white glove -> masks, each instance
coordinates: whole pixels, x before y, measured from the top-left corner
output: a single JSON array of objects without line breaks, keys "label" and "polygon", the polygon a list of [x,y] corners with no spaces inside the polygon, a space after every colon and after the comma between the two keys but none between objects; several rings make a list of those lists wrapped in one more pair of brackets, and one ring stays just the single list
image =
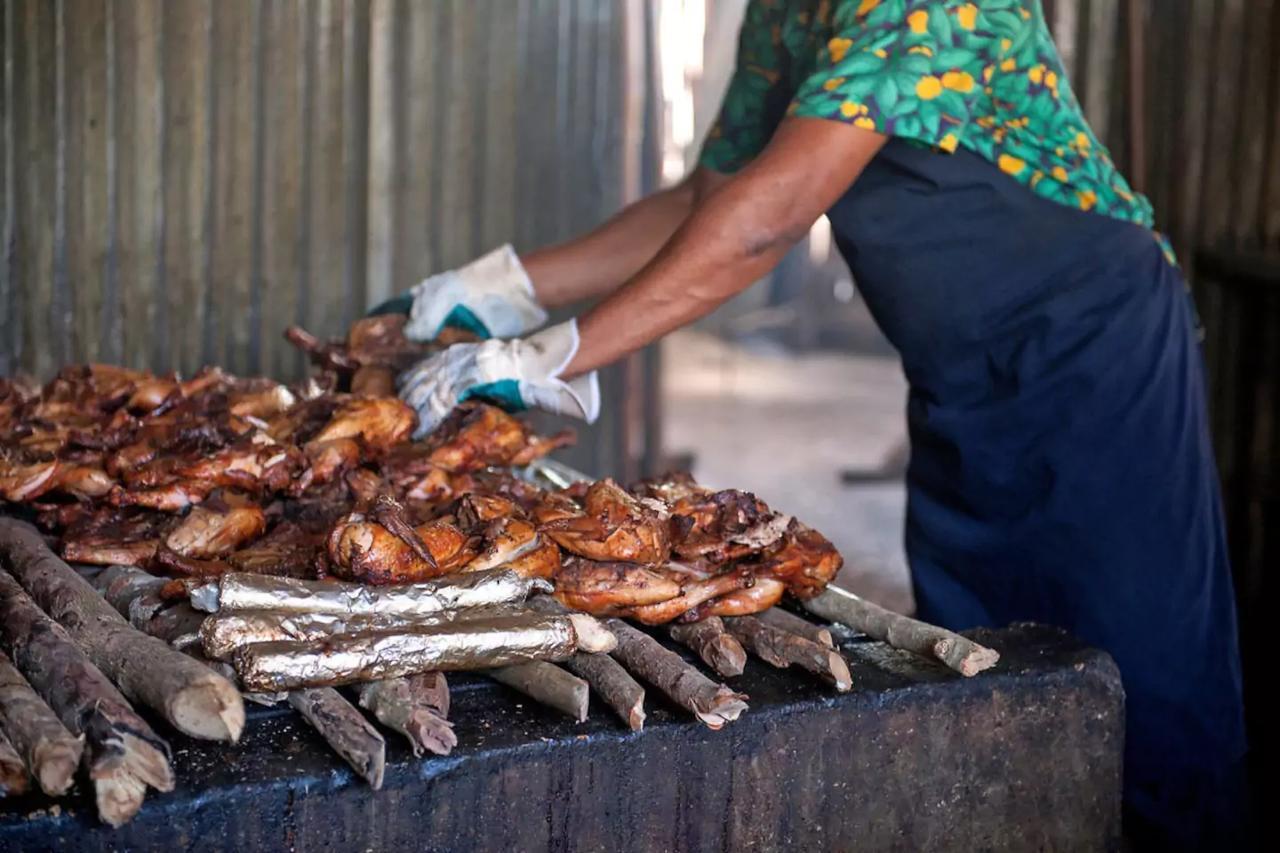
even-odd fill
[{"label": "white glove", "polygon": [[598,416],[600,405],[598,378],[594,371],[569,381],[559,378],[580,347],[576,318],[548,328],[531,336],[506,340],[493,339],[477,343],[457,344],[420,362],[400,375],[398,382],[400,397],[417,412],[419,422],[414,438],[421,438],[432,430],[461,402],[473,397],[489,400],[512,411],[534,407],[583,419],[592,424]]},{"label": "white glove", "polygon": [[435,339],[446,324],[470,329],[483,337],[515,337],[537,328],[547,322],[548,314],[535,300],[532,284],[512,247],[505,245],[460,268],[428,277],[409,291],[412,301],[404,333],[410,340],[421,341]]}]

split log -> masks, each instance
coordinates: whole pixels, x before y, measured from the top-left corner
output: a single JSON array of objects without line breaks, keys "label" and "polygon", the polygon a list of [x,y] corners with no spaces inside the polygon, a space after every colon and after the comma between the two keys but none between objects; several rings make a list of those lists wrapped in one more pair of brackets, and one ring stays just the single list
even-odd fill
[{"label": "split log", "polygon": [[[642,731],[645,719],[644,703],[645,689],[616,661],[608,655],[579,652],[561,663],[570,672],[585,680],[588,684],[633,731]],[[570,614],[571,610],[550,596],[536,596],[528,602],[529,609],[554,615]]]},{"label": "split log", "polygon": [[245,689],[267,692],[319,686],[331,686],[396,677],[427,671],[487,669],[535,660],[564,661],[580,648],[573,618],[537,615],[464,622],[428,629],[417,633],[338,637],[324,644],[287,642],[265,643],[242,648],[235,654],[235,665]]},{"label": "split log", "polygon": [[43,613],[9,574],[0,571],[0,638],[19,669],[71,732],[84,735],[89,776],[94,784],[99,817],[112,826],[120,826],[140,809],[146,786],[170,792],[174,784],[168,747],[132,709],[125,698],[79,648],[66,630]]},{"label": "split log", "polygon": [[95,574],[89,581],[96,591],[121,615],[128,618],[130,614],[130,606],[133,601],[149,593],[158,594],[167,582],[165,578],[155,576],[133,566],[117,566],[109,567]]},{"label": "split log", "polygon": [[724,624],[720,617],[709,616],[694,622],[670,625],[669,632],[672,638],[692,650],[712,669],[724,678],[741,675],[744,669],[747,655],[741,643],[725,630]]},{"label": "split log", "polygon": [[657,687],[675,703],[693,712],[698,719],[713,730],[718,730],[725,724],[738,718],[747,708],[747,697],[709,679],[675,653],[667,649],[646,634],[617,619],[609,619],[605,625],[617,636],[618,646],[612,654],[632,673]]},{"label": "split log", "polygon": [[381,735],[352,704],[331,688],[316,688],[293,691],[289,694],[288,701],[349,765],[376,790],[382,787],[385,765],[385,742]]},{"label": "split log", "polygon": [[3,731],[0,731],[0,798],[13,794],[21,794],[26,792],[28,783],[27,770],[21,758],[16,750],[6,737]]},{"label": "split log", "polygon": [[373,713],[378,721],[408,738],[415,756],[421,756],[424,750],[441,755],[448,755],[457,743],[457,738],[447,717],[449,705],[449,692],[444,674],[439,672],[427,672],[411,676],[384,680],[366,684],[360,689],[359,704]]},{"label": "split log", "polygon": [[83,750],[83,738],[73,736],[36,692],[4,653],[0,651],[0,733],[6,734],[23,759],[43,792],[51,796],[60,796],[69,790]]},{"label": "split log", "polygon": [[828,586],[826,590],[814,598],[803,602],[805,608],[821,618],[844,624],[892,647],[937,660],[968,678],[995,665],[999,659],[999,653],[953,632],[889,611],[836,586]]},{"label": "split log", "polygon": [[477,607],[506,605],[522,602],[534,591],[550,591],[550,585],[546,580],[522,578],[511,570],[497,570],[449,576],[419,583],[382,587],[334,581],[311,581],[242,573],[231,573],[197,587],[190,592],[192,606],[207,612],[245,610],[261,610],[344,615],[419,615]]},{"label": "split log", "polygon": [[801,617],[779,607],[773,607],[754,615],[761,621],[775,628],[795,634],[830,648],[835,648],[835,642],[830,629]]},{"label": "split log", "polygon": [[166,721],[185,734],[203,739],[237,741],[244,727],[245,715],[243,700],[233,684],[197,662],[131,626],[90,584],[48,549],[35,529],[27,523],[0,518],[0,553],[14,578],[25,588],[37,605],[63,626],[97,668],[110,677],[126,696],[157,711]]},{"label": "split log", "polygon": [[509,607],[490,607],[438,612],[412,616],[397,614],[342,615],[327,613],[299,613],[275,611],[221,611],[207,616],[200,630],[200,638],[205,654],[214,659],[228,659],[240,648],[250,645],[272,642],[318,642],[341,636],[415,632],[452,623],[513,615],[516,611]]},{"label": "split log", "polygon": [[487,674],[499,682],[518,691],[547,706],[571,716],[578,722],[584,722],[588,715],[589,689],[586,681],[574,676],[552,663],[536,661],[489,670]]},{"label": "split log", "polygon": [[838,692],[847,692],[852,686],[851,675],[847,664],[837,651],[807,638],[774,627],[753,616],[728,617],[724,620],[727,630],[741,641],[743,645],[769,664],[779,668],[787,668],[794,663],[832,683]]}]

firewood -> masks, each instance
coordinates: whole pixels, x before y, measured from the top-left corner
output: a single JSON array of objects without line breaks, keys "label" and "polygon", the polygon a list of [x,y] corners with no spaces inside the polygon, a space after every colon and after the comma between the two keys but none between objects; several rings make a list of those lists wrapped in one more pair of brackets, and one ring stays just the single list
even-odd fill
[{"label": "firewood", "polygon": [[21,794],[26,792],[28,783],[28,777],[26,768],[19,754],[1,730],[0,732],[0,798],[13,794]]},{"label": "firewood", "polygon": [[242,698],[232,683],[157,639],[134,628],[74,570],[48,550],[34,527],[11,519],[0,519],[0,554],[6,561],[11,574],[52,618],[62,625],[99,670],[108,675],[126,696],[153,709],[178,730],[195,738],[237,741],[243,729],[245,716]]},{"label": "firewood", "polygon": [[457,743],[457,738],[447,717],[449,702],[448,689],[444,674],[439,672],[427,672],[411,676],[372,682],[362,686],[359,695],[359,705],[372,712],[382,724],[404,735],[410,741],[414,756],[421,756],[424,750],[441,755],[448,755]]},{"label": "firewood", "polygon": [[199,646],[201,639],[200,631],[208,615],[194,609],[186,601],[171,605],[157,613],[140,628],[146,633],[169,644],[172,648],[182,651]]},{"label": "firewood", "polygon": [[191,593],[191,605],[206,612],[249,610],[283,611],[305,613],[329,613],[339,615],[415,615],[468,608],[506,605],[524,601],[534,591],[549,591],[551,585],[544,580],[523,578],[511,571],[499,569],[459,575],[446,576],[425,582],[384,587],[333,581],[310,581],[251,574],[231,573],[197,587]]},{"label": "firewood", "polygon": [[289,692],[288,701],[322,736],[337,753],[363,778],[376,790],[382,787],[385,764],[385,742],[381,735],[353,705],[332,688],[311,688]]},{"label": "firewood", "polygon": [[831,632],[828,628],[805,619],[779,607],[772,607],[755,615],[766,624],[784,631],[801,636],[830,648],[835,648],[835,643]]},{"label": "firewood", "polygon": [[741,675],[744,669],[747,655],[741,643],[725,630],[724,624],[720,617],[709,616],[694,622],[670,625],[669,632],[672,638],[692,650],[712,669],[725,678]]},{"label": "firewood", "polygon": [[338,636],[363,635],[385,633],[411,633],[425,629],[459,622],[513,615],[516,611],[509,607],[488,607],[434,612],[419,615],[385,614],[344,615],[326,613],[297,613],[285,611],[221,611],[207,616],[200,629],[200,638],[205,654],[214,659],[229,659],[240,647],[267,642],[319,642]]},{"label": "firewood", "polygon": [[574,623],[568,618],[537,615],[470,621],[426,629],[416,633],[337,637],[326,643],[275,642],[246,646],[235,654],[235,666],[246,689],[267,692],[318,686],[332,686],[402,676],[424,671],[487,669],[535,660],[565,660],[579,649]]},{"label": "firewood", "polygon": [[486,673],[499,682],[516,690],[545,705],[573,717],[578,722],[585,722],[588,714],[589,689],[586,681],[570,674],[554,664],[538,661],[492,669]]},{"label": "firewood", "polygon": [[69,790],[83,750],[83,737],[73,736],[36,692],[4,653],[0,651],[0,733],[5,734],[20,754],[43,792],[51,796],[60,796]]},{"label": "firewood", "polygon": [[670,651],[644,633],[617,619],[608,619],[606,625],[616,636],[618,644],[612,655],[632,673],[657,687],[675,703],[693,712],[698,719],[713,730],[717,730],[727,723],[737,719],[747,708],[747,697],[709,679],[675,653]]},{"label": "firewood", "polygon": [[728,617],[724,620],[727,630],[742,642],[744,646],[773,666],[783,668],[796,664],[832,683],[838,692],[847,692],[852,686],[851,675],[847,664],[837,651],[807,638],[774,627],[753,616]]},{"label": "firewood", "polygon": [[836,586],[829,586],[824,592],[804,603],[805,608],[819,617],[844,624],[892,647],[937,660],[968,678],[995,665],[999,659],[999,653],[953,632],[889,611]]},{"label": "firewood", "polygon": [[155,576],[133,566],[110,566],[94,575],[88,582],[119,613],[127,619],[130,615],[130,607],[133,601],[151,593],[158,595],[167,582],[165,578]]},{"label": "firewood", "polygon": [[171,791],[174,783],[167,744],[132,709],[125,698],[80,649],[65,629],[43,613],[9,574],[0,571],[0,638],[10,657],[69,730],[85,737],[86,759],[100,817],[111,826],[119,826],[138,812],[147,785],[162,791]]},{"label": "firewood", "polygon": [[[592,690],[599,695],[632,731],[642,731],[645,719],[644,702],[645,690],[620,664],[607,654],[579,652],[561,663],[564,667],[587,682]],[[528,601],[529,608],[539,612],[557,615],[571,613],[569,609],[550,596],[536,596]]]}]

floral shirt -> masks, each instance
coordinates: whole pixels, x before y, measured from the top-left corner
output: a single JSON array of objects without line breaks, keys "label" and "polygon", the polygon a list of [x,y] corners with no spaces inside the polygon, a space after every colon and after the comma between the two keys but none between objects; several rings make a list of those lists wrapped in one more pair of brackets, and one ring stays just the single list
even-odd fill
[{"label": "floral shirt", "polygon": [[950,152],[964,146],[1037,193],[1051,200],[1151,228],[1153,211],[1147,199],[1130,188],[1088,125],[1070,87],[1037,0],[750,0],[740,36],[737,65],[718,119],[703,148],[700,164],[719,172],[735,172],[763,149],[783,115],[832,119]]}]

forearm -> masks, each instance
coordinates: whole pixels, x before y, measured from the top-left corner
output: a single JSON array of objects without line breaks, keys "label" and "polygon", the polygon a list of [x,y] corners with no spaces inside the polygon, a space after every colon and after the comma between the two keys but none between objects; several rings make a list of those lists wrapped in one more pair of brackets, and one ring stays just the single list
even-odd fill
[{"label": "forearm", "polygon": [[648,264],[681,224],[686,220],[700,198],[708,194],[718,176],[697,172],[678,185],[653,194],[625,208],[605,223],[583,236],[523,255],[520,259],[532,280],[537,300],[545,307],[557,307],[605,295],[614,291]]},{"label": "forearm", "polygon": [[[763,154],[698,206],[657,255],[623,287],[579,318],[580,347],[565,373],[568,378],[602,367],[705,315],[767,273],[845,191],[884,142],[884,136],[818,119],[787,119]],[[814,159],[813,151],[824,151],[828,157]]]}]

